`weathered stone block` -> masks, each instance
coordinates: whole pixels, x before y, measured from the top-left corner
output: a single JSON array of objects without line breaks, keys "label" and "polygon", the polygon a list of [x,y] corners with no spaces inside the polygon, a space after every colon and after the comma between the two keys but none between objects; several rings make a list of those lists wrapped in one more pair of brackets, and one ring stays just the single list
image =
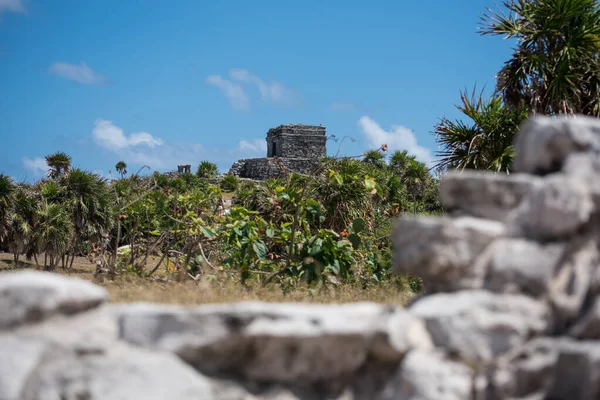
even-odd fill
[{"label": "weathered stone block", "polygon": [[526,237],[541,240],[554,240],[568,237],[578,232],[582,227],[588,223],[595,209],[591,195],[585,182],[562,174],[557,174],[544,179],[543,184],[535,188],[514,215],[514,224],[519,232]]},{"label": "weathered stone block", "polygon": [[485,281],[485,288],[494,292],[522,293],[534,296],[541,296],[546,293],[549,284],[552,280],[561,258],[565,250],[565,243],[557,243],[541,244],[519,238],[501,238],[492,243],[484,252],[478,260],[476,264],[485,264],[478,267],[487,271]]},{"label": "weathered stone block", "polygon": [[403,311],[367,303],[341,306],[277,304],[267,306],[260,303],[241,303],[228,306],[222,305],[183,309],[174,307],[157,307],[143,304],[125,307],[120,311],[119,321],[122,339],[134,344],[171,351],[201,371],[212,374],[232,374],[259,381],[287,383],[302,382],[307,385],[319,382],[326,385],[345,379],[358,371],[367,361],[395,365],[410,348],[418,347],[431,348],[431,342],[421,321]]},{"label": "weathered stone block", "polygon": [[578,115],[576,118],[564,116],[560,116],[553,118],[542,116],[536,116],[527,120],[520,129],[515,138],[516,155],[514,163],[514,171],[542,175],[560,171],[563,167],[564,161],[569,155],[580,152],[597,152],[600,148],[600,122],[597,118]]},{"label": "weathered stone block", "polygon": [[463,291],[447,294],[436,294],[420,299],[408,309],[411,313],[424,321],[435,346],[459,355],[462,360],[481,362],[489,362],[498,356],[525,342],[532,335],[539,335],[548,331],[551,327],[551,312],[547,305],[524,295],[498,294],[485,291]]},{"label": "weathered stone block", "polygon": [[81,312],[96,307],[108,299],[107,292],[102,288],[85,281],[61,276],[57,274],[31,271],[7,272],[0,274],[0,329],[6,329],[30,322],[38,322],[56,314],[71,314]]},{"label": "weathered stone block", "polygon": [[395,229],[393,238],[394,254],[394,272],[401,274],[406,274],[419,276],[423,278],[428,292],[449,291],[482,287],[486,271],[478,267],[475,263],[476,258],[494,239],[507,235],[506,226],[502,222],[466,217],[453,219],[445,217],[439,218],[435,217],[419,218],[406,217],[401,219]]},{"label": "weathered stone block", "polygon": [[600,340],[600,298],[596,298],[593,302],[589,310],[587,310],[580,320],[571,328],[570,333],[571,336],[579,339],[596,340]]},{"label": "weathered stone block", "polygon": [[463,364],[445,359],[442,353],[413,350],[408,353],[398,370],[397,375],[385,388],[378,400],[423,400],[427,399],[462,400],[471,399],[471,395],[473,383],[473,371]]},{"label": "weathered stone block", "polygon": [[450,212],[469,215],[476,217],[503,221],[515,211],[521,203],[541,182],[539,178],[524,174],[497,174],[490,171],[482,171],[465,170],[461,171],[451,171],[442,177],[440,184],[440,197],[443,205]]}]

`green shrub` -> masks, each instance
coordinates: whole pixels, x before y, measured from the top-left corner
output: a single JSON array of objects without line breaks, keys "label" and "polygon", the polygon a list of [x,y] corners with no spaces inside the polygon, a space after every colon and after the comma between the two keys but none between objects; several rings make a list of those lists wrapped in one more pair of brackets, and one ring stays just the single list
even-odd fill
[{"label": "green shrub", "polygon": [[220,184],[221,189],[226,192],[233,192],[237,189],[239,181],[237,177],[233,175],[225,175],[221,181]]},{"label": "green shrub", "polygon": [[197,174],[199,177],[208,179],[217,177],[219,173],[218,172],[217,166],[215,164],[208,161],[202,161],[199,165],[198,167]]}]

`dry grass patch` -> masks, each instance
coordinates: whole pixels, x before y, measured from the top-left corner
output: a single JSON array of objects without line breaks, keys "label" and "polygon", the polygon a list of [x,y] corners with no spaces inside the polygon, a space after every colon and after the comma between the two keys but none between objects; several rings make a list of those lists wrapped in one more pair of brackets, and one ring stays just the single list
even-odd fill
[{"label": "dry grass patch", "polygon": [[383,284],[364,289],[350,285],[343,285],[325,288],[316,288],[300,287],[285,291],[277,285],[271,285],[264,288],[257,285],[242,286],[238,283],[232,282],[218,284],[213,282],[186,283],[152,281],[139,278],[124,277],[112,282],[101,283],[109,292],[112,302],[124,302],[143,301],[172,304],[200,304],[245,301],[320,303],[341,303],[369,301],[388,304],[403,305],[410,301],[411,295],[409,291],[400,289],[390,284]]},{"label": "dry grass patch", "polygon": [[[403,306],[413,297],[411,291],[391,282],[382,283],[364,288],[354,285],[331,285],[326,288],[312,288],[302,285],[286,290],[277,285],[270,285],[264,288],[259,285],[249,285],[245,287],[236,282],[219,280],[215,281],[203,280],[196,282],[190,280],[182,283],[129,276],[120,276],[114,281],[95,281],[93,275],[96,266],[83,257],[76,257],[72,270],[57,268],[56,273],[88,280],[106,288],[112,302],[120,303],[137,301],[187,305],[247,301],[320,303],[345,303],[366,301]],[[24,261],[15,266],[11,254],[0,253],[0,271],[35,269],[35,262]]]}]

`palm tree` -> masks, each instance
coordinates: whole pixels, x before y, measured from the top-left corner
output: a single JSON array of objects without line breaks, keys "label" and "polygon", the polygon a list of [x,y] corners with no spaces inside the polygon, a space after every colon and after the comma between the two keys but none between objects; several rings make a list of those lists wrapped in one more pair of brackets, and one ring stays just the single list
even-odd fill
[{"label": "palm tree", "polygon": [[203,161],[198,165],[197,175],[202,178],[208,178],[206,179],[214,178],[218,176],[218,170],[217,165],[208,161]]},{"label": "palm tree", "polygon": [[115,166],[116,171],[121,175],[121,179],[122,178],[127,174],[127,164],[123,161],[119,161]]},{"label": "palm tree", "polygon": [[511,167],[514,156],[513,138],[522,122],[526,119],[528,113],[525,107],[507,108],[499,95],[484,101],[481,92],[477,97],[474,90],[470,98],[465,92],[461,92],[462,104],[456,107],[472,121],[466,122],[460,120],[454,121],[444,118],[435,126],[433,134],[437,136],[436,141],[441,145],[441,149],[438,153],[439,161],[436,167],[441,169],[452,168],[489,169],[489,170],[509,172]]},{"label": "palm tree", "polygon": [[413,195],[414,216],[417,212],[417,194],[424,188],[430,178],[429,171],[426,165],[416,160],[412,160],[406,165],[406,169],[402,178],[402,180],[408,189]]},{"label": "palm tree", "polygon": [[0,241],[5,237],[8,231],[9,222],[9,218],[13,203],[14,186],[11,178],[3,174],[0,174]]},{"label": "palm tree", "polygon": [[38,183],[36,188],[39,192],[44,200],[48,201],[50,203],[59,203],[65,200],[65,191],[63,187],[55,180],[43,180]]},{"label": "palm tree", "polygon": [[7,237],[8,246],[14,257],[15,264],[18,264],[20,255],[26,252],[33,240],[33,234],[35,226],[35,222],[38,205],[38,200],[36,194],[28,187],[24,185],[20,185],[16,187],[14,195],[14,203],[12,211],[9,218],[9,223]]},{"label": "palm tree", "polygon": [[68,173],[71,167],[71,157],[63,152],[56,152],[58,153],[50,154],[45,157],[47,164],[50,168],[47,173],[48,177],[52,179],[56,179]]},{"label": "palm tree", "polygon": [[404,173],[408,164],[412,161],[416,160],[416,156],[409,154],[407,150],[398,150],[393,152],[390,158],[390,166],[394,171],[398,175],[402,176]]},{"label": "palm tree", "polygon": [[386,167],[385,159],[385,155],[378,150],[369,150],[363,154],[363,158],[362,161],[378,169],[382,169]]},{"label": "palm tree", "polygon": [[43,201],[37,212],[37,216],[38,222],[35,229],[34,239],[39,247],[45,254],[45,260],[44,264],[47,270],[54,270],[60,258],[70,247],[73,235],[73,228],[70,217],[70,211],[65,205],[49,203]]},{"label": "palm tree", "polygon": [[71,263],[72,265],[75,256],[79,249],[78,246],[86,239],[97,239],[105,233],[111,227],[111,209],[112,205],[110,192],[108,191],[106,181],[96,174],[76,168],[61,180],[61,184],[64,188],[67,205],[71,213],[71,219],[75,235],[75,239]]},{"label": "palm tree", "polygon": [[323,205],[326,211],[324,226],[339,232],[346,230],[349,224],[358,218],[371,219],[374,212],[371,191],[367,190],[364,184],[365,175],[367,175],[367,166],[360,161],[349,159],[342,159],[329,164],[331,170],[338,174],[339,180],[332,179],[329,171],[323,170],[310,185],[307,195],[316,199]]},{"label": "palm tree", "polygon": [[482,35],[502,35],[506,38],[517,38],[517,45],[510,60],[506,61],[497,78],[497,89],[509,107],[527,106],[531,112],[549,115],[577,113],[600,116],[600,5],[597,0],[504,0],[503,5],[506,10],[488,11],[483,17]]}]

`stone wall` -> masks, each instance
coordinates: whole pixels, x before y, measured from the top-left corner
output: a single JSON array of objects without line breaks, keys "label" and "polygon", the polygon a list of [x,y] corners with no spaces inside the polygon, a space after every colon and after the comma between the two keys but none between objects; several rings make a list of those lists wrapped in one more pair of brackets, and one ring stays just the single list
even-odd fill
[{"label": "stone wall", "polygon": [[450,173],[443,178],[440,191],[449,214],[443,217],[407,217],[399,220],[393,236],[395,273],[420,275],[425,279],[426,293],[404,309],[371,303],[335,305],[275,304],[252,302],[187,307],[150,304],[109,304],[105,290],[86,281],[40,272],[0,272],[0,399],[88,399],[318,400],[323,399],[348,400],[596,400],[600,398],[600,219],[600,123],[594,119],[530,119],[516,138],[515,172],[509,176],[470,172]]},{"label": "stone wall", "polygon": [[320,159],[326,155],[326,128],[322,126],[302,125],[299,124],[295,125],[282,125],[276,128],[270,129],[267,133],[267,157],[299,158]]},{"label": "stone wall", "polygon": [[267,158],[245,159],[236,161],[231,167],[228,173],[239,177],[258,180],[281,177],[290,172],[309,173],[313,168],[326,154],[326,127],[296,124],[289,124],[270,129],[267,133]]},{"label": "stone wall", "polygon": [[264,180],[270,178],[282,177],[291,172],[309,173],[316,164],[315,160],[307,159],[301,159],[279,158],[276,157],[272,158],[262,158],[246,159],[240,160],[233,164],[228,173],[239,177],[257,180]]}]

